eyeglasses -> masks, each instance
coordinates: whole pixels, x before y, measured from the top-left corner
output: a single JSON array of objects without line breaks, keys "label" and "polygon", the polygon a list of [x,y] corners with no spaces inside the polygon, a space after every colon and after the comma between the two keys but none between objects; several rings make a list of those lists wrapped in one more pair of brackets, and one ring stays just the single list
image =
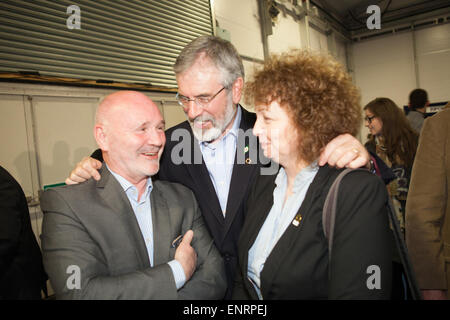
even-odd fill
[{"label": "eyeglasses", "polygon": [[375,115],[370,117],[366,116],[365,119],[364,117],[365,121],[367,121],[370,125],[372,121],[376,116]]},{"label": "eyeglasses", "polygon": [[179,104],[184,108],[188,108],[191,101],[194,101],[196,105],[202,108],[206,108],[213,99],[221,92],[225,89],[227,88],[223,87],[218,91],[218,92],[211,96],[201,96],[195,97],[191,99],[178,93],[177,93],[175,98],[176,98]]}]

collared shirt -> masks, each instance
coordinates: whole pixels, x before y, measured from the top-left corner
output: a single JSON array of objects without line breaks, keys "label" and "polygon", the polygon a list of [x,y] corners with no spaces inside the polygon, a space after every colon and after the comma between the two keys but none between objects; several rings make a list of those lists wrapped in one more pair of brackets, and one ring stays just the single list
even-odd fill
[{"label": "collared shirt", "polygon": [[292,189],[292,193],[284,204],[285,197],[287,190],[287,176],[283,167],[281,168],[275,180],[276,186],[273,192],[273,205],[252,247],[250,248],[248,258],[248,277],[254,286],[260,299],[262,300],[260,288],[260,274],[267,258],[280,238],[292,222],[304,200],[307,191],[317,173],[319,168],[316,161],[302,170],[296,175]]},{"label": "collared shirt", "polygon": [[[151,193],[153,188],[152,179],[148,177],[145,189],[140,199],[138,199],[139,193],[136,187],[126,179],[114,172],[106,165],[107,168],[119,183],[125,192],[138,222],[139,227],[145,242],[151,266],[153,267],[154,239],[153,235],[152,212],[150,198]],[[179,262],[175,260],[168,262],[168,263],[173,273],[175,280],[177,289],[180,289],[186,282],[184,270]]]},{"label": "collared shirt", "polygon": [[223,215],[226,216],[226,210],[227,202],[231,180],[235,157],[238,133],[242,112],[240,107],[238,105],[236,117],[230,130],[218,141],[214,143],[199,142],[201,152],[209,173],[210,178],[212,182],[219,200]]}]

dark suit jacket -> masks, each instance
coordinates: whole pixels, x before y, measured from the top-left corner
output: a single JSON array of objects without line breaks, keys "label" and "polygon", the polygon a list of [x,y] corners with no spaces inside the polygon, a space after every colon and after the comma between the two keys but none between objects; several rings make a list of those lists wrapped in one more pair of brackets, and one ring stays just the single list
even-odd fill
[{"label": "dark suit jacket", "polygon": [[[154,267],[150,266],[147,249],[135,215],[127,197],[119,183],[107,169],[101,169],[101,178],[98,182],[92,179],[78,185],[61,187],[48,190],[42,195],[41,206],[44,213],[42,241],[44,264],[58,298],[88,299],[218,299],[224,296],[226,288],[223,262],[205,226],[195,198],[190,190],[179,184],[160,181],[154,181],[150,197],[152,212],[154,252]],[[175,249],[170,246],[176,237],[183,234],[190,229],[194,230],[194,238],[191,244],[197,253],[197,267],[193,276],[181,289],[177,291],[171,267],[166,263],[174,259]],[[78,266],[80,271],[80,289],[70,289],[66,283],[76,284],[74,271],[67,272],[69,266]]]},{"label": "dark suit jacket", "polygon": [[[161,161],[161,167],[158,174],[160,179],[180,183],[191,189],[194,193],[198,202],[207,226],[217,247],[224,259],[228,284],[227,298],[231,298],[231,290],[237,263],[237,243],[245,217],[244,208],[245,200],[249,192],[249,188],[259,171],[260,165],[258,159],[258,151],[259,145],[256,138],[251,131],[256,120],[256,116],[242,108],[242,114],[240,128],[250,136],[245,137],[240,133],[238,139],[235,163],[233,169],[225,217],[223,216],[220,204],[206,166],[202,158],[198,142],[194,137],[188,120],[166,131],[167,143]],[[188,133],[189,141],[186,142],[190,148],[191,163],[174,164],[172,152],[179,154],[179,140],[178,135],[179,131]],[[200,155],[200,163],[194,164],[196,155]],[[244,161],[237,161],[241,157],[250,160]],[[245,146],[249,146],[248,151],[244,150]]]},{"label": "dark suit jacket", "polygon": [[[329,265],[328,246],[322,227],[322,208],[329,189],[340,170],[325,166],[320,168],[309,188],[298,212],[303,218],[299,226],[290,225],[281,237],[266,261],[261,274],[261,292],[264,299],[389,299],[391,283],[391,266],[392,248],[387,213],[385,207],[387,196],[386,188],[380,178],[367,172],[354,172],[344,178],[339,190],[332,256]],[[260,176],[255,183],[249,196],[247,216],[239,239],[239,269],[233,292],[233,299],[257,299],[257,293],[247,277],[248,254],[273,204],[273,193],[275,186],[275,176]],[[366,283],[371,274],[367,274],[367,268],[372,265],[380,266],[381,273],[381,289],[369,290]]]},{"label": "dark suit jacket", "polygon": [[[207,227],[210,232],[219,251],[224,259],[228,286],[226,298],[231,298],[231,291],[235,272],[237,265],[237,243],[245,216],[244,211],[245,200],[248,195],[249,187],[259,171],[261,160],[266,163],[267,159],[263,158],[263,154],[259,150],[259,143],[251,131],[256,120],[256,115],[241,107],[242,113],[241,122],[239,128],[249,135],[240,134],[238,138],[236,157],[231,180],[225,217],[223,216],[220,204],[206,166],[202,158],[198,142],[194,137],[188,120],[167,130],[166,135],[167,142],[160,163],[158,179],[180,183],[192,190],[197,200]],[[91,156],[102,161],[100,150],[96,150]],[[186,160],[181,163],[174,159],[180,155]],[[250,148],[244,150],[246,146]]]},{"label": "dark suit jacket", "polygon": [[21,187],[18,183],[4,168],[0,166],[0,299],[41,299],[41,289],[44,288],[47,277],[44,271],[40,249],[37,242],[31,227],[30,217],[27,202],[23,191]]}]

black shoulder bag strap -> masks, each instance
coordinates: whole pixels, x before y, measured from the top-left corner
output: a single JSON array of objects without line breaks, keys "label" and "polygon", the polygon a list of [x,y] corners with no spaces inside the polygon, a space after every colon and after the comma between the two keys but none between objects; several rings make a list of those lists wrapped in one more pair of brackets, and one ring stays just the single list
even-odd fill
[{"label": "black shoulder bag strap", "polygon": [[[329,258],[329,262],[331,259],[331,255],[333,243],[333,238],[335,221],[337,205],[337,201],[340,183],[344,176],[351,172],[364,170],[366,169],[351,169],[347,168],[338,175],[329,190],[323,207],[322,218],[322,223],[325,236],[328,240]],[[396,244],[401,260],[411,293],[412,299],[414,300],[418,300],[422,299],[411,264],[404,239],[401,233],[390,198],[388,196],[387,208],[388,214]]]}]

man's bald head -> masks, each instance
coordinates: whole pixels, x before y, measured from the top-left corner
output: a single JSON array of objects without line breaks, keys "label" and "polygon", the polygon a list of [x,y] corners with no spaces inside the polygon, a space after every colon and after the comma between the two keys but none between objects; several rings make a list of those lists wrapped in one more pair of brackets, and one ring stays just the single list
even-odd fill
[{"label": "man's bald head", "polygon": [[112,170],[133,183],[141,180],[156,173],[159,168],[159,160],[165,143],[164,126],[164,120],[156,104],[144,94],[134,91],[119,91],[109,95],[102,100],[97,109],[94,131],[94,136],[103,153],[104,160]]},{"label": "man's bald head", "polygon": [[157,108],[156,104],[154,104],[152,100],[142,93],[135,91],[119,91],[108,95],[101,101],[96,111],[95,124],[103,125],[109,122],[109,121],[116,113],[121,112],[128,112],[132,110],[134,105],[139,104],[144,104],[150,106],[152,105]]}]

